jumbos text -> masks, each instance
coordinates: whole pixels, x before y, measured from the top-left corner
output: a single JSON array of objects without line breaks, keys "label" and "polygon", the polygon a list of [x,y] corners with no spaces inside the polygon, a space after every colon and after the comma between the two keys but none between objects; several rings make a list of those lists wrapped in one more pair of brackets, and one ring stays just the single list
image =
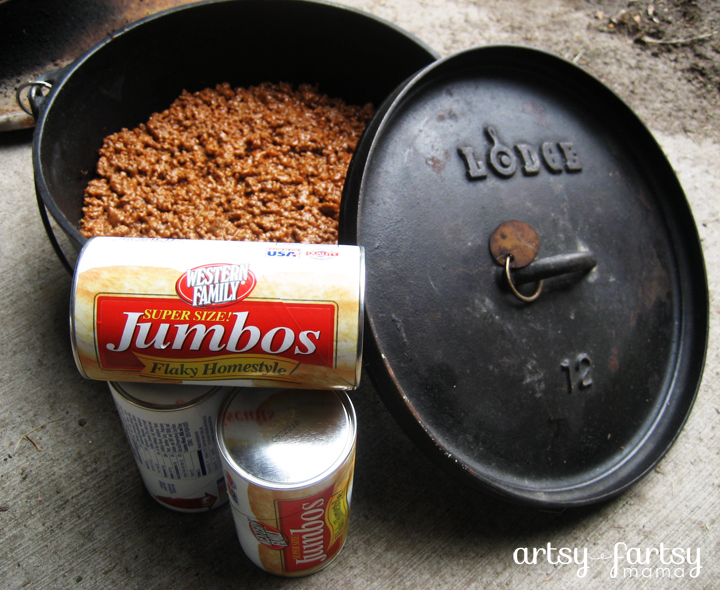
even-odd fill
[{"label": "jumbos text", "polygon": [[334,368],[335,364],[338,305],[332,301],[321,302],[245,300],[219,310],[194,308],[189,304],[170,297],[142,297],[101,295],[96,298],[96,350],[101,368],[136,371],[158,378],[193,380],[212,380],[234,378],[287,378],[300,363]]}]

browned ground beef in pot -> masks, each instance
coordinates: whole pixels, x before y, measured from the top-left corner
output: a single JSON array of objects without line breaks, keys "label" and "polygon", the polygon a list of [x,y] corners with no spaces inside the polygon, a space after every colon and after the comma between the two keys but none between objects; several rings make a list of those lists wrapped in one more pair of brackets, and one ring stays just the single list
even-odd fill
[{"label": "browned ground beef in pot", "polygon": [[125,129],[106,138],[97,167],[98,178],[91,180],[86,188],[81,233],[86,236],[125,236],[321,243],[337,243],[338,217],[342,190],[349,162],[362,132],[373,113],[373,106],[356,107],[318,93],[313,86],[265,83],[255,87],[233,89],[228,83],[192,94],[185,91],[166,111],[152,115],[148,122],[132,130]]}]

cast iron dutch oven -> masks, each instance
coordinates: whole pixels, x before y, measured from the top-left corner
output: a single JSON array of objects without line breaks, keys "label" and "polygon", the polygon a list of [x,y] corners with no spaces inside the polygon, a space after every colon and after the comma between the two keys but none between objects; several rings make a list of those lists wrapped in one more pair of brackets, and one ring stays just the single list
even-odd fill
[{"label": "cast iron dutch oven", "polygon": [[[61,260],[72,273],[72,265],[56,241],[46,213],[46,208],[77,251],[87,240],[78,232],[84,189],[95,170],[102,141],[107,135],[145,122],[152,113],[166,109],[183,90],[195,91],[224,82],[240,87],[265,82],[313,83],[324,93],[352,104],[380,104],[402,81],[438,57],[431,49],[394,25],[359,11],[327,3],[302,0],[225,0],[186,5],[145,18],[111,35],[64,69],[46,74],[29,95],[36,115],[33,155],[36,189],[47,232]],[[52,87],[44,97],[41,85]]]},{"label": "cast iron dutch oven", "polygon": [[700,383],[707,344],[708,294],[702,251],[689,206],[674,173],[651,134],[625,104],[597,80],[569,62],[538,50],[506,46],[476,48],[439,60],[426,46],[389,24],[359,12],[327,4],[294,0],[238,0],[190,5],[137,22],[95,47],[67,68],[45,78],[52,88],[47,96],[32,92],[37,121],[33,158],[41,213],[47,209],[76,248],[85,241],[77,230],[84,186],[92,173],[103,138],[121,128],[135,126],[166,106],[184,89],[197,90],[224,81],[241,86],[266,81],[315,82],[327,93],[357,104],[369,101],[382,105],[359,144],[346,181],[341,214],[341,241],[365,246],[367,262],[365,364],[384,403],[413,440],[438,464],[467,484],[510,501],[545,507],[566,507],[598,502],[618,495],[650,471],[675,441],[692,407]]},{"label": "cast iron dutch oven", "polygon": [[434,62],[416,75],[381,107],[359,145],[345,184],[340,240],[363,245],[367,251],[365,361],[378,391],[409,436],[445,469],[470,485],[512,501],[544,507],[567,507],[602,501],[621,493],[653,468],[675,440],[691,410],[702,375],[708,333],[708,289],[700,242],[686,197],[658,144],[633,112],[603,84],[573,64],[545,52],[514,46],[491,46],[472,49]]}]

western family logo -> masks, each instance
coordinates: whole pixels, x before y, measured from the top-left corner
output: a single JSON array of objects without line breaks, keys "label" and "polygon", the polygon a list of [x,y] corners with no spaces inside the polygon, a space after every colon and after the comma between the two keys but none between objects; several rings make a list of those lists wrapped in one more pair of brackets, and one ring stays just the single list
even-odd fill
[{"label": "western family logo", "polygon": [[590,562],[609,562],[609,578],[635,578],[656,579],[697,578],[702,570],[700,549],[666,547],[663,543],[656,547],[629,547],[625,542],[619,542],[614,545],[611,555],[600,554],[596,557],[590,556],[587,548],[554,547],[549,542],[546,547],[532,548],[523,547],[515,549],[513,556],[514,562],[519,565],[537,565],[543,561],[553,565],[578,565],[577,576],[584,579],[590,568]]}]

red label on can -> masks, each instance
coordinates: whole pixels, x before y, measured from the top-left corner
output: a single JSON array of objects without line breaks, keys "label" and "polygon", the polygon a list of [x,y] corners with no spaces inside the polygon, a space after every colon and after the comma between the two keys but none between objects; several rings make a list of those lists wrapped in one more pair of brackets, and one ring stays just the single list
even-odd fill
[{"label": "red label on can", "polygon": [[306,570],[320,565],[328,559],[332,559],[342,547],[342,540],[348,524],[348,507],[345,488],[334,494],[332,486],[317,494],[300,500],[275,500],[276,513],[281,526],[281,533],[288,544],[281,549],[284,571],[292,572]]},{"label": "red label on can", "polygon": [[177,298],[97,295],[95,317],[97,353],[101,369],[138,371],[141,375],[157,378],[190,380],[265,379],[293,381],[292,372],[301,364],[335,367],[337,307],[333,302],[303,302],[252,300],[225,302],[214,307],[197,308]]}]

